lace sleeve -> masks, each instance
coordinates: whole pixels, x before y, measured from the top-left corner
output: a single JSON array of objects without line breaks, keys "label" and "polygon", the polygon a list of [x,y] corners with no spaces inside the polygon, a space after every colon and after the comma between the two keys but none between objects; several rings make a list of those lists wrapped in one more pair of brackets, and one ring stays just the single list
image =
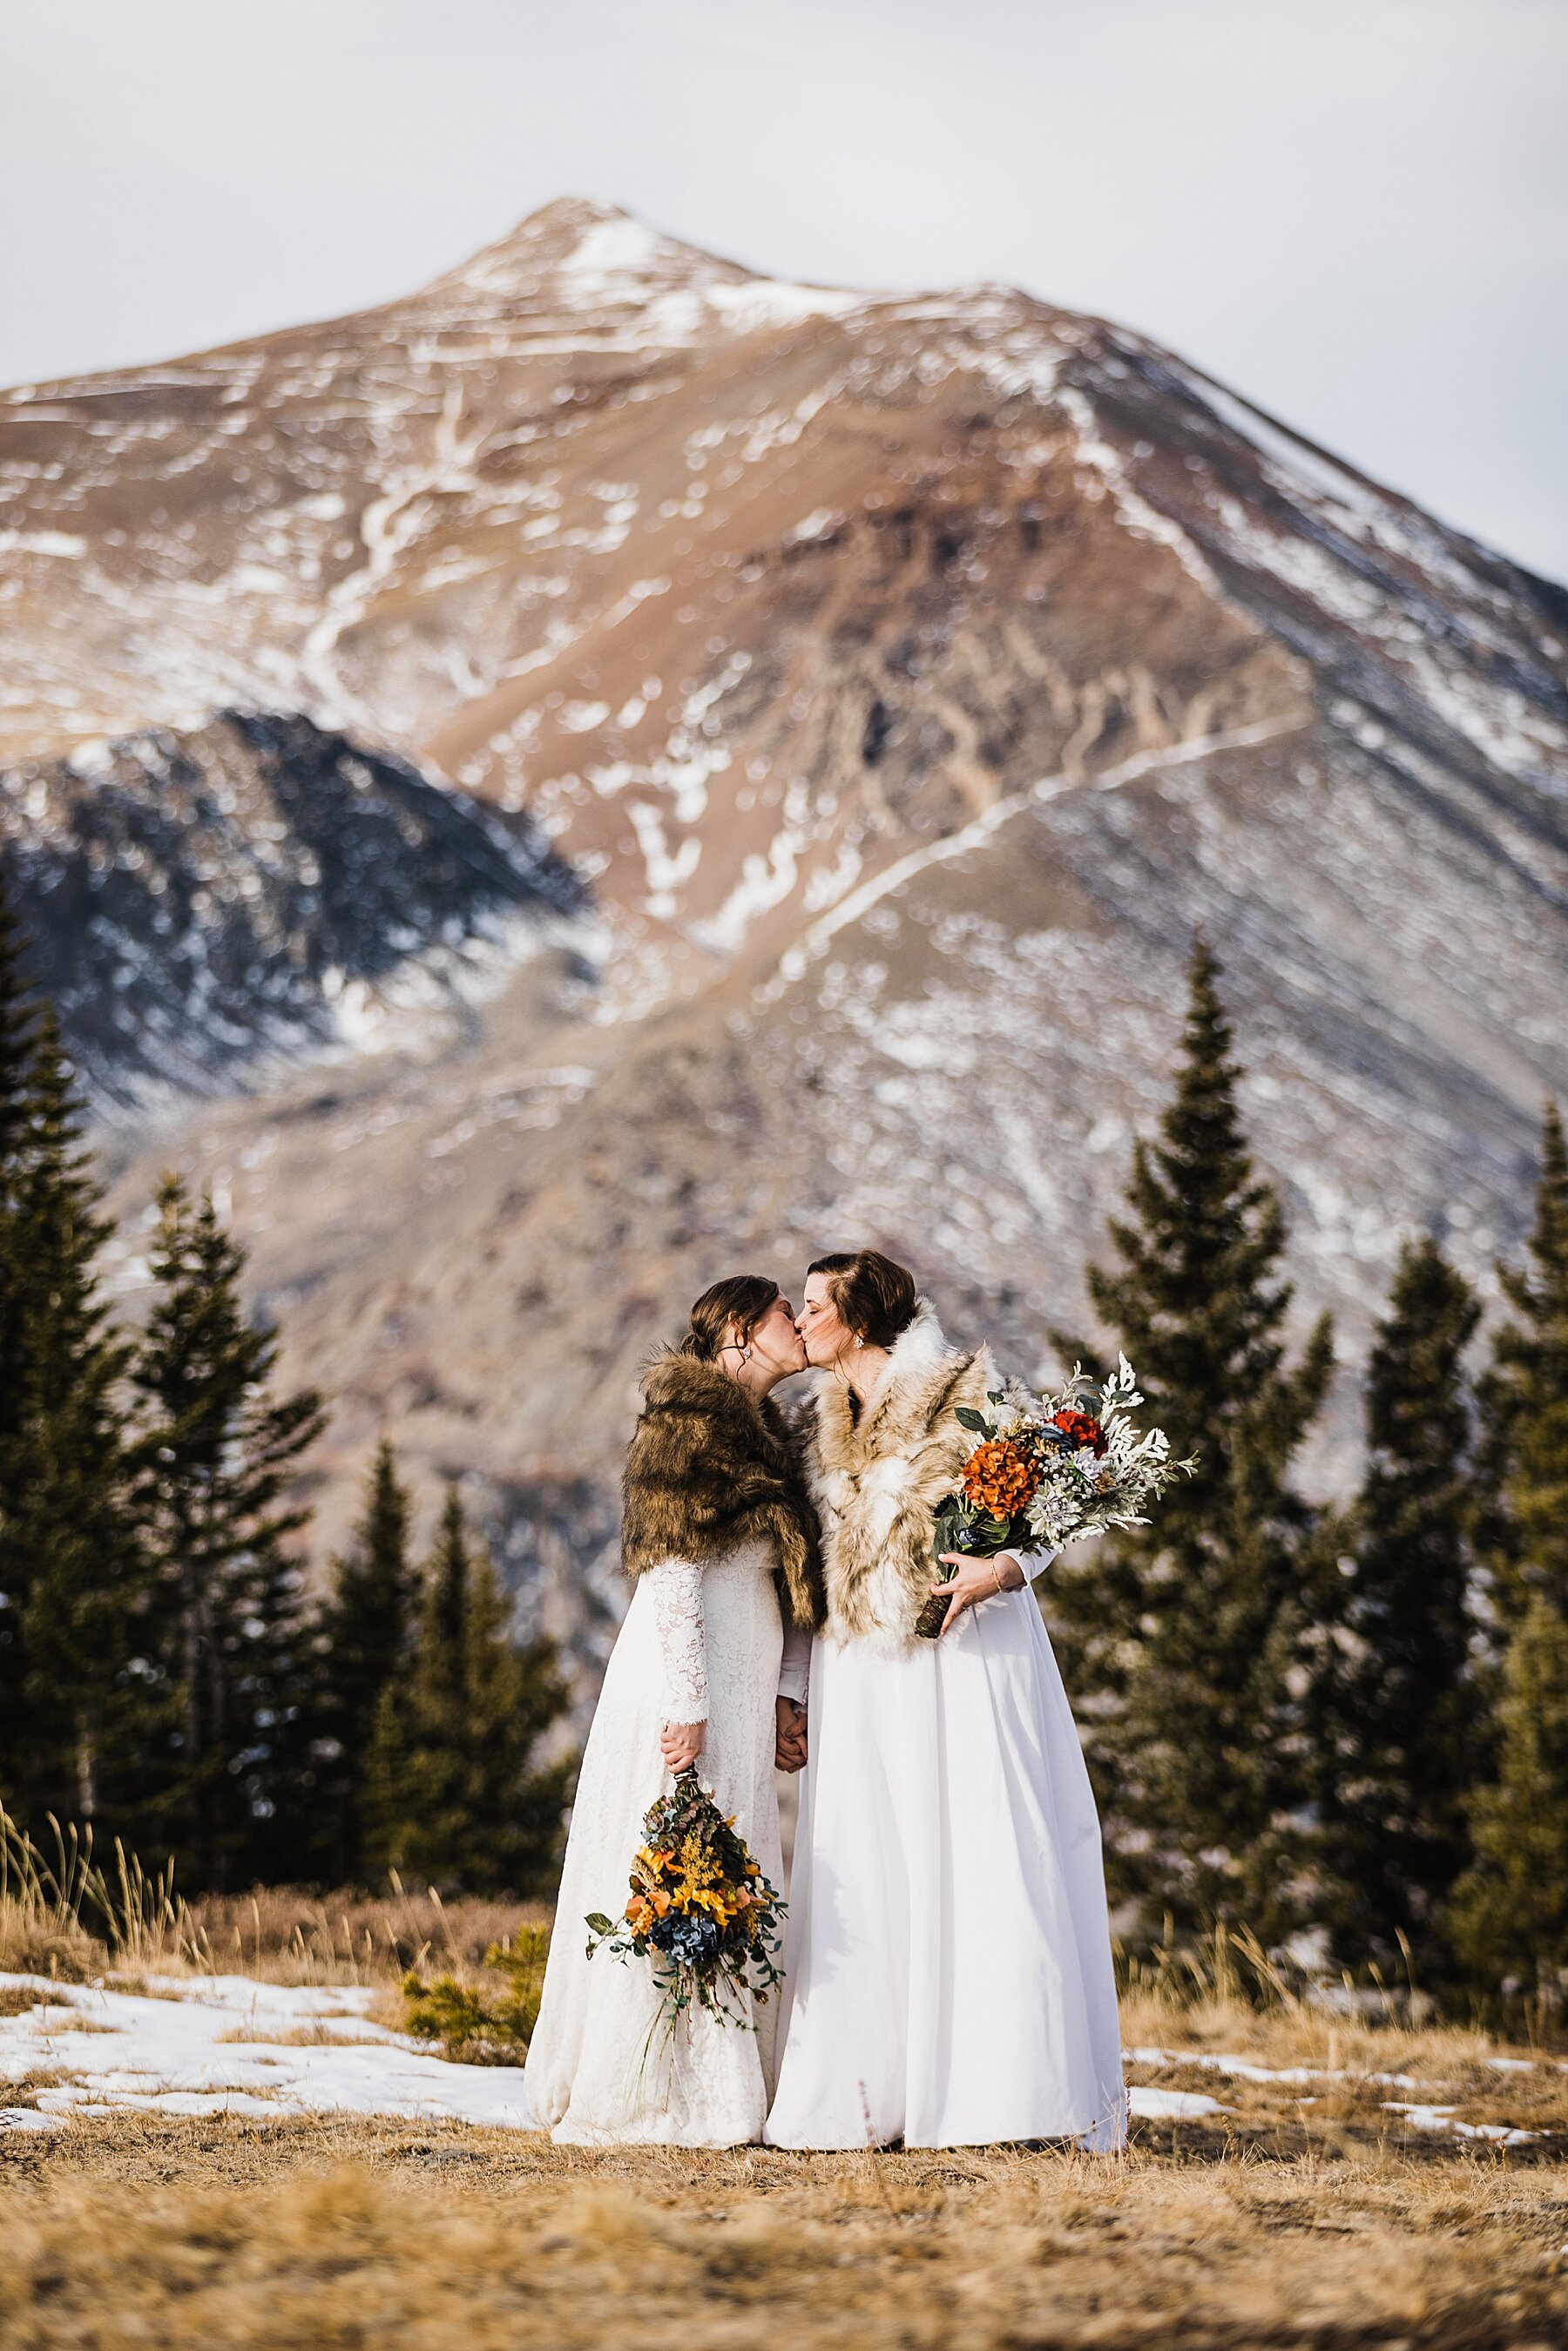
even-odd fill
[{"label": "lace sleeve", "polygon": [[683,1560],[668,1559],[643,1572],[652,1586],[663,1673],[664,1701],[666,1721],[685,1725],[706,1721],[708,1709],[701,1566]]},{"label": "lace sleeve", "polygon": [[808,1703],[810,1668],[812,1637],[810,1632],[789,1624],[784,1630],[778,1695],[803,1707]]}]

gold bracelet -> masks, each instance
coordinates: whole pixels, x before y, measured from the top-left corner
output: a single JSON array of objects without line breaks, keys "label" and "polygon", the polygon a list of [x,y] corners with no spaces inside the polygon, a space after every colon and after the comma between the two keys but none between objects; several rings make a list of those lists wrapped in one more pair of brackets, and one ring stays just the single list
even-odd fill
[{"label": "gold bracelet", "polygon": [[1004,1589],[1000,1574],[998,1555],[993,1562],[993,1573],[997,1593],[1000,1594]]}]

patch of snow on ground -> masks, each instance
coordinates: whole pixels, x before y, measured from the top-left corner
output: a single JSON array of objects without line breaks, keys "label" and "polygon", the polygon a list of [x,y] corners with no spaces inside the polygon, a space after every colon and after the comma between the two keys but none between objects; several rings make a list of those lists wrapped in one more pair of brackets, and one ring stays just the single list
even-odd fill
[{"label": "patch of snow on ground", "polygon": [[1134,2087],[1128,2090],[1129,2112],[1135,2120],[1195,2119],[1231,2111],[1216,2099],[1202,2094]]},{"label": "patch of snow on ground", "polygon": [[[1363,2078],[1380,2086],[1416,2089],[1422,2086],[1412,2076],[1377,2072],[1359,2078],[1344,2068],[1327,2069],[1299,2066],[1274,2069],[1228,2053],[1180,2052],[1154,2047],[1124,2049],[1124,2063],[1152,2067],[1181,2065],[1217,2073],[1228,2078],[1262,2084],[1304,2085]],[[1490,2140],[1507,2145],[1525,2144],[1541,2134],[1498,2123],[1469,2124],[1455,2119],[1457,2108],[1451,2105],[1385,2100],[1386,2110],[1403,2116],[1411,2127],[1429,2131],[1451,2130],[1456,2136]],[[1503,2058],[1488,2061],[1494,2070],[1530,2071],[1531,2061]],[[1175,2097],[1182,2094],[1133,2090],[1130,2097]],[[1150,2111],[1134,2105],[1134,2113]],[[1315,2105],[1315,2097],[1300,2102]]]},{"label": "patch of snow on ground", "polygon": [[1175,2052],[1159,2048],[1144,2047],[1124,2050],[1124,2063],[1151,2066],[1184,2065],[1221,2074],[1227,2077],[1259,2083],[1281,2082],[1301,2084],[1341,2076],[1326,2074],[1319,2070],[1301,2067],[1270,2069],[1235,2056],[1206,2053]]},{"label": "patch of snow on ground", "polygon": [[1388,2110],[1403,2115],[1410,2126],[1426,2131],[1449,2131],[1459,2137],[1493,2141],[1505,2145],[1525,2144],[1540,2134],[1500,2124],[1469,2124],[1457,2119],[1454,2106],[1386,2101]]},{"label": "patch of snow on ground", "polygon": [[[306,2113],[352,2112],[527,2129],[535,2127],[519,2070],[457,2064],[432,2054],[423,2044],[371,2022],[366,2012],[377,1994],[359,1986],[283,1987],[236,1977],[167,1979],[155,1997],[99,1986],[58,1985],[45,1978],[5,1975],[0,1989],[37,1993],[36,2004],[20,2015],[0,2019],[0,2081],[18,2081],[36,2072],[57,2077],[36,2093],[37,2119],[7,2127],[47,2128],[47,2119],[130,2108],[182,2115],[236,2114],[260,2120]],[[340,2036],[318,2042],[287,2040],[303,2030]]]}]

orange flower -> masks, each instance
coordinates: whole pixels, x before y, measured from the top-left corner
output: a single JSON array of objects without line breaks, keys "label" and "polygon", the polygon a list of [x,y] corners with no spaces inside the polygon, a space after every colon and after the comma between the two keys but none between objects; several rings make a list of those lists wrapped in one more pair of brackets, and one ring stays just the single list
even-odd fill
[{"label": "orange flower", "polygon": [[969,1458],[965,1470],[964,1491],[968,1501],[999,1518],[1008,1518],[1029,1502],[1039,1482],[1039,1471],[1021,1451],[1007,1438],[994,1438],[982,1443]]}]

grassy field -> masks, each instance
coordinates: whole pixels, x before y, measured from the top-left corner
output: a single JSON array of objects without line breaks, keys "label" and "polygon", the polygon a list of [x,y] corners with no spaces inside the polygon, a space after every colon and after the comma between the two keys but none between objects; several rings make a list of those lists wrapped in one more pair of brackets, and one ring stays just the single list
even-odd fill
[{"label": "grassy field", "polygon": [[[1477,2032],[1344,2021],[1280,1993],[1243,2000],[1225,1963],[1132,1988],[1123,2013],[1131,2083],[1218,2102],[1199,2116],[1138,2121],[1125,2156],[1093,2159],[1062,2148],[804,2156],[556,2149],[534,2134],[371,2117],[183,2118],[115,2112],[0,2139],[0,2346],[409,2346],[409,2351],[634,2343],[643,2351],[720,2351],[762,2339],[797,2346],[1555,2346],[1568,2344],[1568,2074],[1562,2053],[1504,2049]],[[518,1923],[517,1909],[476,1904],[316,1902],[277,1895],[196,1908],[126,1961],[143,1982],[195,1967],[285,1980],[380,1984],[390,2021],[401,1970],[412,1962],[476,1977],[485,1947]],[[62,1977],[109,1959],[84,1940],[53,1956]],[[0,1967],[23,1964],[23,1927],[0,1920]],[[1531,2134],[1511,2140],[1458,2135],[1454,2125]],[[24,2108],[41,2085],[24,2079],[4,2094]]]},{"label": "grassy field", "polygon": [[1568,2339],[1568,2180],[1559,2161],[1360,2138],[1350,2125],[1282,2130],[1237,2116],[1223,2129],[1145,2125],[1125,2158],[1092,2160],[1061,2152],[799,2157],[756,2150],[716,2156],[558,2151],[530,2136],[344,2121],[253,2125],[106,2116],[7,2149],[0,2202],[0,2343],[33,2350],[68,2346],[737,2346],[760,2337],[806,2346],[1560,2346]]}]

